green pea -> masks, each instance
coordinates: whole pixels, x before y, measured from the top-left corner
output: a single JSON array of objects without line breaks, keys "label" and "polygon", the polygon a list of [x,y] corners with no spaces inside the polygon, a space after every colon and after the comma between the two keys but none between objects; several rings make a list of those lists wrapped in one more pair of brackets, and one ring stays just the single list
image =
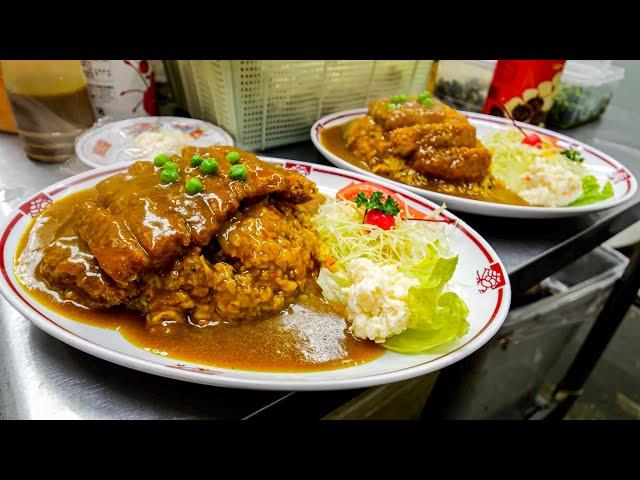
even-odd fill
[{"label": "green pea", "polygon": [[202,163],[203,159],[200,155],[196,154],[191,157],[190,164],[193,167],[198,167]]},{"label": "green pea", "polygon": [[204,186],[200,179],[196,177],[191,177],[193,178],[188,179],[185,184],[185,189],[188,195],[194,195],[203,191]]},{"label": "green pea", "polygon": [[247,177],[248,171],[246,166],[242,164],[236,164],[231,167],[229,171],[230,177],[234,180],[239,180],[243,181],[247,179]]},{"label": "green pea", "polygon": [[431,95],[429,91],[425,90],[419,94],[419,100],[422,101],[425,99],[430,98]]},{"label": "green pea", "polygon": [[208,159],[204,159],[201,164],[200,166],[200,170],[206,175],[210,175],[214,174],[218,171],[219,167],[218,162],[214,159],[210,158]]},{"label": "green pea", "polygon": [[408,98],[407,95],[401,94],[403,95],[396,95],[392,97],[391,96],[390,102],[393,104],[395,104],[407,102]]},{"label": "green pea", "polygon": [[177,170],[171,169],[163,169],[161,173],[161,181],[166,184],[176,182],[179,178],[179,174]]},{"label": "green pea", "polygon": [[420,103],[425,106],[430,107],[434,105],[433,100],[430,98],[425,98],[421,100]]},{"label": "green pea", "polygon": [[395,110],[397,107],[397,105],[393,103],[388,103],[386,107],[389,110]]},{"label": "green pea", "polygon": [[160,167],[164,166],[166,162],[170,159],[169,155],[168,155],[164,153],[163,153],[156,155],[153,161],[154,165],[158,167]]},{"label": "green pea", "polygon": [[228,161],[232,164],[236,164],[240,161],[241,157],[239,152],[235,151],[231,151],[233,152],[229,152],[226,156],[226,160]]},{"label": "green pea", "polygon": [[172,161],[168,161],[164,163],[163,168],[165,170],[173,170],[177,172],[179,172],[180,169],[178,164]]}]

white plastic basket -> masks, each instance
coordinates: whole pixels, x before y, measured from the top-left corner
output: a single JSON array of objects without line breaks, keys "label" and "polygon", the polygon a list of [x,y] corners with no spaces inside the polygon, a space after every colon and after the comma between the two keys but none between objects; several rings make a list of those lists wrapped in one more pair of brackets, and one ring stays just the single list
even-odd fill
[{"label": "white plastic basket", "polygon": [[217,124],[233,135],[238,146],[245,149],[263,149],[308,139],[309,128],[318,118],[336,111],[366,106],[370,100],[400,93],[417,93],[424,89],[428,79],[432,60],[318,60],[292,61],[219,60],[199,60],[195,61],[177,61],[189,113],[194,117]]}]

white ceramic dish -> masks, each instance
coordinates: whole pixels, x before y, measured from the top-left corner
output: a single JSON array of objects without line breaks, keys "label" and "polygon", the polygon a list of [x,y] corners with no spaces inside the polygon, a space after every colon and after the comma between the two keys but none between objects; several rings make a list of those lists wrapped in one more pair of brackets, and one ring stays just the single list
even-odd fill
[{"label": "white ceramic dish", "polygon": [[191,138],[190,145],[205,147],[215,145],[234,145],[234,140],[227,132],[210,123],[195,119],[166,116],[156,116],[154,117],[138,117],[109,123],[89,129],[76,139],[75,149],[77,157],[88,166],[95,168],[113,165],[117,163],[139,159],[144,152],[132,143],[138,134],[145,132],[154,132],[164,128],[169,128],[181,131]]},{"label": "white ceramic dish", "polygon": [[[0,235],[0,292],[17,310],[41,329],[70,345],[95,356],[120,365],[157,375],[192,382],[233,388],[279,390],[326,390],[360,388],[403,380],[433,372],[462,359],[480,347],[495,334],[505,319],[510,305],[511,291],[505,268],[494,251],[481,236],[449,212],[444,211],[441,218],[448,220],[447,230],[451,246],[459,255],[459,263],[452,281],[453,290],[463,298],[469,307],[470,330],[468,334],[442,351],[433,354],[405,355],[389,352],[368,363],[349,368],[318,372],[286,373],[235,370],[188,362],[153,354],[128,342],[117,332],[80,323],[57,313],[40,304],[23,289],[15,277],[14,262],[18,242],[36,214],[46,205],[73,192],[90,187],[113,174],[125,170],[130,163],[126,163],[82,173],[51,186],[28,199],[8,217]],[[267,161],[284,164],[285,168],[296,169],[317,183],[324,194],[333,196],[340,189],[353,181],[365,181],[382,185],[394,191],[414,208],[427,213],[438,207],[435,204],[386,182],[372,181],[369,177],[325,166],[279,159],[262,158]]]},{"label": "white ceramic dish", "polygon": [[[313,143],[323,156],[336,166],[384,180],[418,194],[440,204],[444,202],[449,209],[488,216],[520,218],[552,218],[576,216],[617,206],[633,197],[637,190],[637,181],[628,169],[606,154],[592,147],[570,137],[542,128],[519,123],[524,128],[558,140],[560,145],[564,144],[568,147],[580,149],[585,159],[584,164],[594,176],[600,180],[611,180],[614,190],[614,198],[588,205],[573,207],[541,207],[508,205],[469,199],[438,193],[392,181],[349,163],[331,152],[323,146],[320,140],[320,133],[323,129],[343,124],[364,115],[368,109],[364,108],[339,112],[325,116],[312,126],[311,137]],[[489,133],[501,129],[514,128],[510,120],[472,112],[462,112],[476,128],[478,137],[482,138]]]}]

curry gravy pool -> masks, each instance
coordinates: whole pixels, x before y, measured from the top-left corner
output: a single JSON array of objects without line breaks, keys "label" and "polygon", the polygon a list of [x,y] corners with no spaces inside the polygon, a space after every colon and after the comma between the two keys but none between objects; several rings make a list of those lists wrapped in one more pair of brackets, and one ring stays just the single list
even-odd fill
[{"label": "curry gravy pool", "polygon": [[147,327],[143,315],[118,307],[110,309],[90,309],[72,301],[64,299],[41,279],[36,268],[42,256],[42,249],[57,237],[71,217],[74,206],[95,194],[92,188],[72,194],[55,202],[34,219],[21,239],[16,258],[16,273],[23,287],[34,299],[51,310],[81,323],[116,330],[131,343],[150,352],[179,360],[234,369],[289,372],[326,370],[352,366],[372,360],[382,355],[384,349],[372,342],[356,340],[347,330],[347,322],[324,301],[315,282],[311,282],[293,304],[280,313],[257,320],[218,324],[201,327],[188,323],[168,323]]}]

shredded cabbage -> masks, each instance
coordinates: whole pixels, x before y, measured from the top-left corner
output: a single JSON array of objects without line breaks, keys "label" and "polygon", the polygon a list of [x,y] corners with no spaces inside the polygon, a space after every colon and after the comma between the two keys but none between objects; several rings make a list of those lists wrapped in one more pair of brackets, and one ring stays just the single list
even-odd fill
[{"label": "shredded cabbage", "polygon": [[446,238],[444,224],[440,223],[405,220],[396,216],[396,226],[388,230],[362,223],[363,211],[350,201],[327,199],[314,219],[323,247],[327,265],[320,270],[318,281],[326,300],[347,306],[348,300],[346,291],[353,285],[350,273],[345,267],[352,259],[365,258],[380,266],[400,263],[400,271],[408,277],[418,280],[418,284],[409,288],[406,300],[408,315],[402,319],[405,323],[404,332],[389,335],[381,346],[400,353],[412,354],[424,352],[432,348],[461,338],[468,330],[468,308],[462,299],[453,292],[442,292],[453,275],[459,258],[452,253]]},{"label": "shredded cabbage", "polygon": [[449,250],[444,231],[444,224],[424,221],[410,221],[397,217],[396,226],[388,231],[375,226],[363,223],[363,211],[350,201],[328,199],[320,207],[315,219],[316,227],[326,251],[338,264],[343,265],[356,258],[366,258],[379,265],[399,262],[405,265],[421,261],[428,253],[428,245],[434,245],[440,255],[449,255]]}]

